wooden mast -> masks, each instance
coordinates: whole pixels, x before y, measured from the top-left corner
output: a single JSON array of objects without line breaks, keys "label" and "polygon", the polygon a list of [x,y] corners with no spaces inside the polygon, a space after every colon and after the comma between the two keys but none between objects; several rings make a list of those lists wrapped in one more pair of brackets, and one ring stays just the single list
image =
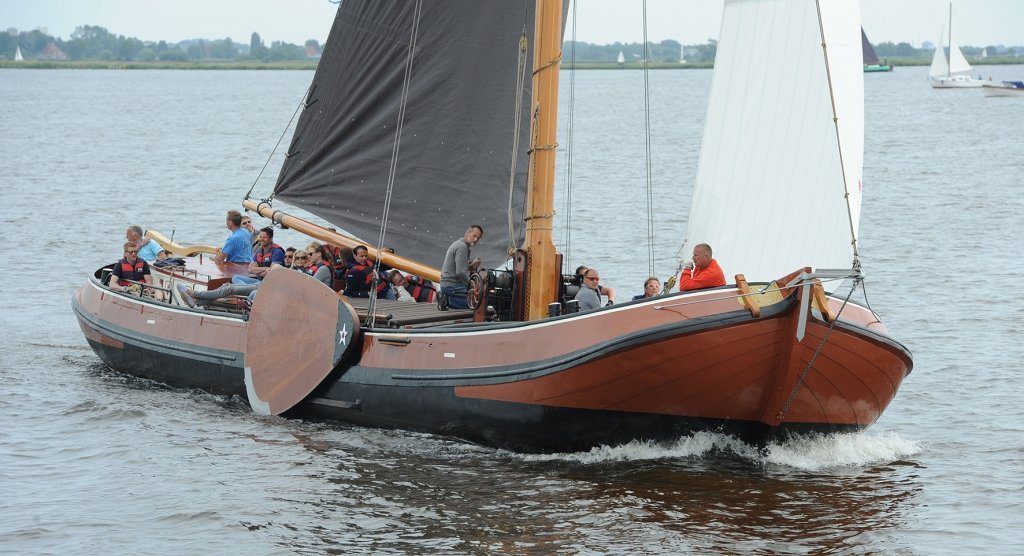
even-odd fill
[{"label": "wooden mast", "polygon": [[525,241],[523,247],[528,256],[525,278],[525,320],[536,320],[547,317],[547,305],[557,300],[560,272],[553,240],[555,151],[557,138],[558,77],[561,58],[562,21],[563,5],[561,0],[537,0],[535,21],[534,70],[532,81],[531,146],[530,169],[527,196]]}]

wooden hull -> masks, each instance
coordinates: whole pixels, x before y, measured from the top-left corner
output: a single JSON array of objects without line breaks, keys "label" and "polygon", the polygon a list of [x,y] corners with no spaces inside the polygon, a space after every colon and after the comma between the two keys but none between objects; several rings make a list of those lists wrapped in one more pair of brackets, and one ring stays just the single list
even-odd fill
[{"label": "wooden hull", "polygon": [[[798,293],[764,308],[757,319],[737,302],[735,286],[693,293],[679,294],[536,322],[412,329],[364,331],[360,348],[340,364],[316,390],[289,414],[342,420],[362,424],[433,432],[520,451],[570,451],[640,439],[667,440],[695,430],[720,430],[753,441],[790,433],[859,430],[876,422],[913,366],[909,351],[890,337],[868,309],[849,303],[802,382],[801,378],[829,326],[816,311],[809,311],[803,341],[796,340],[801,313]],[[175,385],[245,395],[242,376],[246,323],[238,317],[219,317],[116,295],[91,282],[78,290],[72,303],[88,340],[102,359],[115,369]],[[842,301],[829,298],[834,311]]]}]

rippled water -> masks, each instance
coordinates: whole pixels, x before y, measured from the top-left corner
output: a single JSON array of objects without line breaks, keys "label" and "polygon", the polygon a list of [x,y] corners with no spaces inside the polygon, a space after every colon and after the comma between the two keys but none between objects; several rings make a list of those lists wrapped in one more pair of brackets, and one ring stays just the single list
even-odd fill
[{"label": "rippled water", "polygon": [[[243,401],[169,388],[110,372],[89,349],[69,308],[70,294],[92,270],[118,255],[126,223],[140,223],[190,243],[221,243],[223,210],[235,207],[256,178],[311,78],[312,72],[59,71],[0,70],[0,236],[13,257],[0,271],[0,552],[429,552],[956,553],[1017,553],[1024,538],[1024,413],[1018,401],[1024,374],[1024,303],[1016,292],[1021,254],[1024,99],[987,99],[977,91],[933,91],[925,84],[925,68],[901,68],[889,75],[866,75],[865,211],[860,235],[871,304],[915,355],[915,368],[886,414],[867,433],[791,441],[762,453],[722,435],[695,435],[668,445],[633,444],[574,454],[525,456],[412,433],[254,416]],[[593,71],[577,74],[571,262],[595,265],[622,294],[637,291],[647,273],[641,74]],[[669,273],[685,226],[711,72],[697,70],[652,72],[657,273]],[[1024,65],[984,68],[997,79],[1024,77]],[[256,188],[269,191],[279,162],[274,161]],[[559,238],[566,221],[560,192]],[[298,245],[302,238],[285,233],[283,243]]]}]

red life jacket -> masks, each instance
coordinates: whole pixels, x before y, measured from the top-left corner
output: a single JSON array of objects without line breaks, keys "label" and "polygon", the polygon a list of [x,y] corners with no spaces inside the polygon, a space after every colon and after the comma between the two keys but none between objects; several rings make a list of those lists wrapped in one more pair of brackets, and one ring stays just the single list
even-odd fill
[{"label": "red life jacket", "polygon": [[119,262],[121,270],[121,274],[118,281],[118,286],[127,286],[131,283],[127,280],[132,280],[138,282],[142,282],[145,276],[144,272],[146,264],[142,258],[138,258],[134,264],[128,263],[123,257]]},{"label": "red life jacket", "polygon": [[270,246],[269,252],[265,252],[261,247],[254,255],[254,261],[261,267],[269,267],[272,262],[274,251],[280,249],[283,253],[283,249],[277,244],[275,243]]},{"label": "red life jacket", "polygon": [[313,264],[305,267],[304,271],[311,276],[315,276],[316,272],[322,267],[328,267],[325,263],[321,262],[320,264]]},{"label": "red life jacket", "polygon": [[[346,291],[351,293],[358,292],[369,292],[371,288],[374,274],[373,270],[375,262],[368,258],[365,264],[356,264],[348,269],[346,280]],[[382,295],[387,289],[389,285],[386,275],[380,271],[376,290],[379,297],[383,297]]]},{"label": "red life jacket", "polygon": [[409,276],[409,285],[405,288],[417,302],[434,302],[436,294],[432,281],[416,276]]}]

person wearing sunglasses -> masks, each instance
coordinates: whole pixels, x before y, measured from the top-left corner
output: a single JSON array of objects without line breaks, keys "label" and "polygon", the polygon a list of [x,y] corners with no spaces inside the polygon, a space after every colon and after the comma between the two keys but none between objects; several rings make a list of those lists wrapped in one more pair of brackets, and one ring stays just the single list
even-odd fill
[{"label": "person wearing sunglasses", "polygon": [[608,292],[608,305],[613,304],[615,295],[614,290],[610,288],[603,288],[599,283],[599,272],[592,268],[590,268],[584,271],[582,285],[574,299],[579,302],[580,310],[590,310],[600,308],[604,303],[601,294],[602,290]]},{"label": "person wearing sunglasses", "polygon": [[287,268],[291,268],[292,266],[294,254],[296,250],[294,247],[289,247],[285,249],[284,264],[282,265]]},{"label": "person wearing sunglasses", "polygon": [[142,283],[148,285],[152,284],[150,267],[146,261],[138,256],[138,248],[135,242],[129,241],[124,244],[124,257],[115,264],[111,274],[110,283],[117,286],[110,286],[125,289],[131,286],[133,282]]},{"label": "person wearing sunglasses", "polygon": [[[609,301],[614,301],[615,297],[615,290],[609,286],[599,285],[598,284],[597,291],[600,296],[608,297]],[[581,265],[576,268],[575,274],[581,287],[586,281],[584,277],[589,268],[585,265]]]},{"label": "person wearing sunglasses", "polygon": [[646,279],[644,283],[644,293],[634,296],[631,300],[637,300],[649,298],[657,296],[661,290],[661,283],[657,277],[652,276]]}]

